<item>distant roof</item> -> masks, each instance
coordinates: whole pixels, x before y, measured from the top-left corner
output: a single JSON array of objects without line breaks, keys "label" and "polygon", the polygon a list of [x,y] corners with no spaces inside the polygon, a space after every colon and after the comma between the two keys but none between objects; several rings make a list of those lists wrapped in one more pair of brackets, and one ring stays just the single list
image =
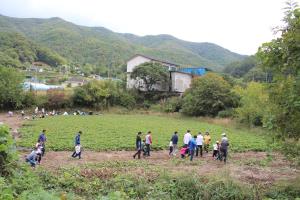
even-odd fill
[{"label": "distant roof", "polygon": [[66,81],[68,82],[85,82],[86,80],[80,77],[71,77],[71,78]]},{"label": "distant roof", "polygon": [[127,62],[132,59],[138,56],[141,56],[149,59],[154,61],[166,64],[177,66],[179,66],[179,64],[177,64],[167,61],[160,60],[146,55],[140,54],[136,54],[129,59],[128,60]]}]

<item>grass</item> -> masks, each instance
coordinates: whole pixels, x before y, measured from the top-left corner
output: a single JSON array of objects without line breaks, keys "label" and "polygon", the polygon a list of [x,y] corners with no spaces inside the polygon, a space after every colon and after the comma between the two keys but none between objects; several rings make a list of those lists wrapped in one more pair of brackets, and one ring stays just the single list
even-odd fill
[{"label": "grass", "polygon": [[253,130],[238,128],[210,123],[205,121],[200,118],[191,118],[185,117],[148,115],[132,114],[128,115],[112,114],[103,114],[105,115],[83,116],[58,116],[45,118],[32,121],[27,121],[21,129],[21,139],[17,141],[18,146],[27,147],[32,147],[35,143],[42,129],[47,129],[47,148],[54,150],[73,150],[74,137],[77,131],[82,130],[83,132],[81,139],[82,146],[86,149],[94,150],[98,151],[103,150],[133,150],[135,147],[135,139],[137,131],[142,131],[144,136],[147,131],[151,130],[153,139],[153,149],[164,149],[168,148],[169,141],[173,132],[178,130],[179,134],[179,144],[182,143],[183,136],[187,129],[190,129],[193,135],[199,132],[209,131],[212,137],[212,143],[220,139],[221,133],[226,132],[230,141],[230,150],[237,152],[250,150],[257,151],[263,151],[267,150],[266,138],[263,134]]}]

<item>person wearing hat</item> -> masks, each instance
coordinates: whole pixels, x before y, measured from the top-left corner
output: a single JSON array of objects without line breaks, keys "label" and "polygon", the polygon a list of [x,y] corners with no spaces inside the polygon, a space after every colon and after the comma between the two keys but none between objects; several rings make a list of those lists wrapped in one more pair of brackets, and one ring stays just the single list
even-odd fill
[{"label": "person wearing hat", "polygon": [[226,163],[228,154],[228,148],[229,144],[228,139],[226,136],[226,133],[222,133],[222,137],[220,147],[220,157],[221,157],[220,161],[224,160],[224,163]]},{"label": "person wearing hat", "polygon": [[79,131],[75,138],[75,150],[72,155],[73,158],[76,158],[78,156],[80,160],[81,158],[81,148],[80,141],[80,137],[82,133],[82,131]]},{"label": "person wearing hat", "polygon": [[215,141],[217,142],[213,145],[213,153],[212,157],[216,159],[216,160],[220,159],[219,152],[220,148],[220,144],[219,141]]}]

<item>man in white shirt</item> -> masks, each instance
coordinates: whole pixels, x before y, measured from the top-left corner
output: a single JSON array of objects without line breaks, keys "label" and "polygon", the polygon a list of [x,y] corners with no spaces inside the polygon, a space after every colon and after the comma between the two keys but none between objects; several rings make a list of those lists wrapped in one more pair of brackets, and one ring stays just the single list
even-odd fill
[{"label": "man in white shirt", "polygon": [[187,133],[185,133],[183,141],[185,146],[187,146],[188,145],[190,140],[192,139],[192,134],[191,136],[190,130],[187,130]]},{"label": "man in white shirt", "polygon": [[203,137],[201,133],[202,132],[199,132],[196,139],[197,148],[196,149],[196,157],[198,157],[199,150],[200,148],[200,155],[202,158],[202,149],[203,141]]}]

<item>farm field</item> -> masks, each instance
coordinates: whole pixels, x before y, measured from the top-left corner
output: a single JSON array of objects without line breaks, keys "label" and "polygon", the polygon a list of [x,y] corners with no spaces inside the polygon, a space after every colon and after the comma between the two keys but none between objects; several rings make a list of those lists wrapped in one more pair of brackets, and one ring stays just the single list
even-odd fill
[{"label": "farm field", "polygon": [[226,132],[230,141],[230,150],[237,152],[252,150],[253,151],[265,151],[267,148],[266,136],[261,133],[257,133],[253,131],[208,123],[201,120],[201,118],[192,118],[182,117],[133,114],[126,115],[116,114],[103,114],[105,115],[83,116],[57,116],[25,122],[21,129],[21,138],[17,141],[17,145],[23,147],[32,147],[35,143],[42,129],[47,129],[47,148],[55,151],[66,150],[73,150],[73,142],[77,131],[82,130],[83,134],[81,138],[83,148],[96,151],[107,150],[134,150],[135,146],[135,139],[137,131],[142,131],[144,136],[147,131],[151,130],[153,139],[153,149],[168,149],[169,140],[174,131],[178,131],[181,143],[183,136],[187,129],[190,129],[193,135],[201,132],[209,131],[212,137],[212,143],[220,139],[221,133]]}]

